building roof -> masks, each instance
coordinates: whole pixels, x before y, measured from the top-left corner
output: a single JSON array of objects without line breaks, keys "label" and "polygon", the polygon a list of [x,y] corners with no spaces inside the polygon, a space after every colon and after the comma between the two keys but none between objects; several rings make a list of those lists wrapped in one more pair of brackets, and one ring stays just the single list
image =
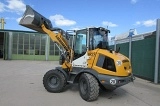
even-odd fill
[{"label": "building roof", "polygon": [[31,33],[36,33],[43,34],[38,32],[32,31],[28,31],[16,30],[4,29],[0,29],[0,32],[18,32]]},{"label": "building roof", "polygon": [[[156,31],[151,31],[153,32],[148,32],[140,34],[139,34],[132,36],[132,41],[143,40],[143,39],[151,37],[156,35]],[[127,37],[125,38],[116,40],[116,44],[119,44],[129,42],[129,37]]]}]

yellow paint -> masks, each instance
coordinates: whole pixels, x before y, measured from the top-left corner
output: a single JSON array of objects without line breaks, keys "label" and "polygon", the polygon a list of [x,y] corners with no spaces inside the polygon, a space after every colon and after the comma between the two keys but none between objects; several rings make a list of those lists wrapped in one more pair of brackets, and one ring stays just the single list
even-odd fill
[{"label": "yellow paint", "polygon": [[[119,53],[110,53],[109,51],[100,49],[97,51],[96,57],[95,55],[95,59],[93,63],[92,69],[96,70],[98,73],[103,74],[111,75],[116,76],[126,76],[130,75],[132,71],[130,62],[129,62],[128,58]],[[96,66],[98,58],[99,58],[99,54],[109,57],[113,59],[114,59],[115,66],[116,68],[116,72],[111,71],[106,69],[104,69],[101,67]],[[118,60],[124,61],[122,60],[128,60],[128,62],[123,63],[123,61],[121,66],[119,66],[117,65],[116,62]],[[125,66],[126,68],[126,69],[124,68]]]}]

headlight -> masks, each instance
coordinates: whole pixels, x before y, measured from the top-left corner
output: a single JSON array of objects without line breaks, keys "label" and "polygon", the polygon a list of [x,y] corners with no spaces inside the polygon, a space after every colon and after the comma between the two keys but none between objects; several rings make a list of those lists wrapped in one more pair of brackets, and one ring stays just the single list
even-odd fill
[{"label": "headlight", "polygon": [[120,66],[122,65],[122,61],[121,60],[117,60],[116,63],[119,67]]}]

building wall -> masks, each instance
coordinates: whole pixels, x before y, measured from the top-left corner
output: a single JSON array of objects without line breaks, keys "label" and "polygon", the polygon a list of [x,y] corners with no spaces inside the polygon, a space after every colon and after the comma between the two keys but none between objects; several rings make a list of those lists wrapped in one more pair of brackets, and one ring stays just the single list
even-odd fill
[{"label": "building wall", "polygon": [[8,38],[7,42],[5,42],[8,47],[6,47],[8,53],[5,54],[10,58],[6,58],[8,59],[17,60],[59,60],[59,57],[60,53],[58,48],[55,44],[49,37],[49,36],[45,34],[38,33],[32,32],[34,33],[28,32],[10,31],[5,31],[5,37]]}]

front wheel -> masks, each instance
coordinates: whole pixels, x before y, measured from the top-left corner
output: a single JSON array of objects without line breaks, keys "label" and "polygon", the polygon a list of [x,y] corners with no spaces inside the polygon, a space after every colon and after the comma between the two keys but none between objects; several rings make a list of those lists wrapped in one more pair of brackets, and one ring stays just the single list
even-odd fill
[{"label": "front wheel", "polygon": [[49,71],[44,75],[43,80],[43,84],[46,90],[49,92],[57,93],[63,91],[64,87],[65,87],[67,82],[65,77],[63,73],[57,70],[51,70]]},{"label": "front wheel", "polygon": [[79,91],[82,98],[83,99],[87,101],[93,101],[97,99],[99,94],[99,85],[95,77],[90,74],[86,73],[83,73],[80,78],[79,81]]}]

